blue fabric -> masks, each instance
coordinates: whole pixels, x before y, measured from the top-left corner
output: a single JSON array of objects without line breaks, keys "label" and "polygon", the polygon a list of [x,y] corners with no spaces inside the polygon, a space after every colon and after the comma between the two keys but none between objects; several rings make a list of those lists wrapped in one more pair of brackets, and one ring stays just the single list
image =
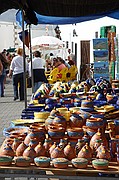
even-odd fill
[{"label": "blue fabric", "polygon": [[[73,17],[63,17],[47,16],[41,15],[36,13],[36,16],[38,20],[38,24],[52,24],[56,25],[71,24],[78,23],[86,21],[93,20],[105,17],[106,16],[117,19],[119,19],[119,10],[116,11],[108,13],[105,13],[97,15],[89,16]],[[22,26],[22,15],[21,11],[18,11],[16,14],[16,20],[19,25]]]}]

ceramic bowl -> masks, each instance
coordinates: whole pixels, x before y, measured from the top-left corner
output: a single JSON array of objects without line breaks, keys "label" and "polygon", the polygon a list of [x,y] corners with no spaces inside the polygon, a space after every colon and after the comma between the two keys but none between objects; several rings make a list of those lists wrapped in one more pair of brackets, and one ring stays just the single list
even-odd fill
[{"label": "ceramic bowl", "polygon": [[88,162],[89,161],[85,158],[74,158],[74,160],[73,158],[71,162],[73,166],[80,169],[81,168],[82,169],[83,168],[87,168]]},{"label": "ceramic bowl", "polygon": [[92,161],[92,165],[95,169],[100,170],[108,169],[108,167],[109,161],[104,159],[96,159]]},{"label": "ceramic bowl", "polygon": [[0,166],[2,166],[11,165],[12,163],[13,157],[9,156],[2,155],[4,156],[0,156]]},{"label": "ceramic bowl", "polygon": [[14,157],[14,162],[16,166],[25,167],[30,166],[31,160],[31,158],[29,157],[17,156],[19,157]]},{"label": "ceramic bowl", "polygon": [[43,167],[49,167],[50,165],[50,158],[43,156],[38,157],[34,158],[34,162],[36,166]]},{"label": "ceramic bowl", "polygon": [[68,168],[69,161],[65,158],[55,158],[54,160],[53,158],[53,162],[52,160],[54,167],[63,169]]}]

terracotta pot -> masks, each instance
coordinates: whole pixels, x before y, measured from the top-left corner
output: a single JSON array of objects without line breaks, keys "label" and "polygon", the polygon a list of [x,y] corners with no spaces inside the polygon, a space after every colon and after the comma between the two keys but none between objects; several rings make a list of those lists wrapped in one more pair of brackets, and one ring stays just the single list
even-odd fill
[{"label": "terracotta pot", "polygon": [[65,158],[65,155],[63,149],[58,146],[51,152],[51,159],[58,158]]},{"label": "terracotta pot", "polygon": [[44,144],[43,145],[45,148],[47,157],[48,156],[50,156],[49,151],[49,150],[52,145],[52,140],[50,138],[46,138]]},{"label": "terracotta pot", "polygon": [[46,150],[44,146],[43,146],[41,142],[39,142],[39,144],[35,147],[36,157],[41,156],[46,156]]},{"label": "terracotta pot", "polygon": [[34,149],[30,146],[26,148],[23,153],[23,157],[30,157],[31,158],[31,162],[34,162],[34,158],[36,157],[36,153]]},{"label": "terracotta pot", "polygon": [[86,126],[91,128],[94,129],[102,128],[103,126],[103,119],[99,118],[90,118],[86,120]]},{"label": "terracotta pot", "polygon": [[86,145],[83,146],[81,150],[80,150],[78,154],[78,158],[86,158],[88,161],[89,163],[92,158],[92,154],[93,154],[92,150],[88,144],[87,142]]},{"label": "terracotta pot", "polygon": [[9,144],[6,144],[3,148],[0,153],[1,157],[2,155],[5,156],[9,156],[14,157],[14,152],[12,148]]},{"label": "terracotta pot", "polygon": [[85,144],[85,143],[83,139],[78,139],[78,141],[75,147],[76,153],[77,156],[79,152]]},{"label": "terracotta pot", "polygon": [[50,126],[48,130],[48,134],[50,137],[51,138],[60,139],[64,137],[65,133],[65,129],[66,128],[57,126],[53,125],[55,126]]},{"label": "terracotta pot", "polygon": [[57,147],[57,143],[55,141],[53,144],[49,149],[49,152],[51,156],[52,151]]},{"label": "terracotta pot", "polygon": [[102,142],[101,145],[97,148],[96,153],[97,151],[97,156],[96,157],[100,159],[105,159],[110,160],[111,158],[109,150],[108,151],[107,147],[104,146]]},{"label": "terracotta pot", "polygon": [[73,127],[71,128],[76,127],[77,127],[81,128],[83,124],[83,118],[79,115],[81,114],[73,113],[72,114],[70,117],[69,122],[70,127]]},{"label": "terracotta pot", "polygon": [[16,156],[22,156],[24,151],[28,146],[23,142],[17,147],[16,152]]},{"label": "terracotta pot", "polygon": [[82,128],[74,127],[75,128],[71,127],[73,128],[68,128],[67,130],[67,134],[70,139],[78,139],[83,137],[84,133]]},{"label": "terracotta pot", "polygon": [[73,147],[69,142],[68,144],[64,149],[64,153],[67,159],[70,160],[71,160],[76,157],[76,152],[75,147]]},{"label": "terracotta pot", "polygon": [[21,140],[19,138],[15,138],[13,143],[12,146],[13,151],[16,153],[16,151],[17,147],[21,144]]},{"label": "terracotta pot", "polygon": [[100,129],[98,129],[97,133],[95,133],[92,137],[90,141],[90,146],[93,151],[96,140],[102,139],[102,141],[105,147],[106,146],[108,149],[108,142],[104,134],[101,133]]},{"label": "terracotta pot", "polygon": [[61,116],[56,116],[53,120],[53,124],[55,125],[62,124],[62,126],[66,129],[67,124],[66,120],[63,116],[59,115]]}]

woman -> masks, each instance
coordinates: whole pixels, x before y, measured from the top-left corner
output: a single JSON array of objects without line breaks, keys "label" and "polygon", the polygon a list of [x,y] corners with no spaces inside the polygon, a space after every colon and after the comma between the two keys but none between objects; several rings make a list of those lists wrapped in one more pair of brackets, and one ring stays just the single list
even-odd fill
[{"label": "woman", "polygon": [[[13,81],[14,97],[14,101],[20,98],[20,101],[23,101],[24,99],[24,76],[23,78],[24,74],[24,69],[23,54],[23,50],[22,48],[18,48],[17,51],[17,56],[14,57],[11,62],[9,76],[11,79],[13,73]],[[28,64],[26,61],[26,71],[28,68]],[[19,97],[18,94],[18,85],[19,87]]]},{"label": "woman", "polygon": [[[33,53],[34,57],[32,61],[33,74],[34,84],[34,93],[36,92],[39,87],[40,87],[42,83],[46,83],[48,82],[46,77],[45,74],[45,60],[41,58],[41,52],[37,51],[36,51]],[[31,62],[29,65],[29,76],[31,76]]]}]

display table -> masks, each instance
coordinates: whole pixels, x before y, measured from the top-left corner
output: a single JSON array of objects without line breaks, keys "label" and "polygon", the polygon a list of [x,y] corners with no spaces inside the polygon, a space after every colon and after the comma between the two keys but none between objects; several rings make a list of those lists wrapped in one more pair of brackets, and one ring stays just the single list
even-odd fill
[{"label": "display table", "polygon": [[71,180],[78,179],[82,180],[87,179],[89,179],[90,176],[91,180],[93,176],[93,180],[97,180],[101,178],[99,175],[99,173],[106,178],[103,179],[108,180],[110,179],[113,180],[116,178],[119,178],[119,166],[115,163],[110,163],[109,168],[106,170],[96,170],[91,166],[93,165],[88,165],[88,168],[84,169],[77,169],[70,166],[69,167],[68,169],[58,169],[51,166],[52,167],[47,168],[43,168],[37,167],[33,165],[32,165],[29,167],[16,167],[14,164],[10,166],[0,166],[0,179],[5,178],[5,177],[8,178],[8,177],[12,179],[18,177],[36,178],[50,178],[67,179],[73,179]]}]

